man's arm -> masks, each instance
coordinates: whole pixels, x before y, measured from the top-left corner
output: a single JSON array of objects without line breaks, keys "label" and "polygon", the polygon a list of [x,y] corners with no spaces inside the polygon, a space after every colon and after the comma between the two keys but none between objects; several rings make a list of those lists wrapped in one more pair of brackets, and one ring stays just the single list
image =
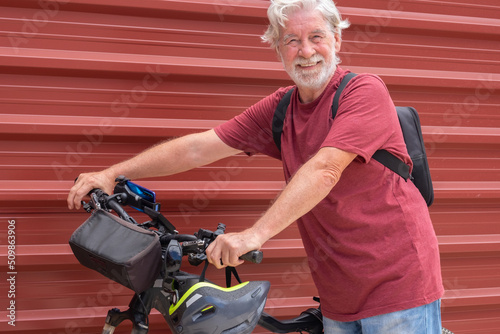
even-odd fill
[{"label": "man's arm", "polygon": [[224,143],[212,129],[208,131],[189,135],[158,144],[130,159],[112,166],[102,171],[98,172],[81,174],[74,185],[71,189],[67,198],[68,208],[72,209],[74,208],[79,209],[81,200],[94,188],[98,188],[102,189],[108,193],[112,193],[115,183],[115,178],[120,175],[124,175],[128,178],[135,179],[170,175],[189,170],[218,160],[235,154],[241,152]]},{"label": "man's arm", "polygon": [[249,251],[260,249],[263,243],[280,232],[317,205],[320,201],[326,197],[339,180],[343,171],[357,155],[331,147],[324,147],[313,157],[299,169],[270,208],[251,228],[239,233],[230,233],[218,236],[216,240],[207,248],[207,256],[210,262],[219,268],[241,264],[239,257]]}]

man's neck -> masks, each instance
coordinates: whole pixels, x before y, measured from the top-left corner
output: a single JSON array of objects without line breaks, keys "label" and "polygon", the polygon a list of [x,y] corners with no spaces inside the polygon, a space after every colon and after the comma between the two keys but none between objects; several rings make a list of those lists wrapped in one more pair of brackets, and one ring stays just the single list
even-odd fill
[{"label": "man's neck", "polygon": [[301,103],[308,103],[312,102],[318,98],[328,86],[334,76],[335,76],[336,70],[325,83],[324,85],[319,88],[312,89],[312,88],[297,86],[298,89],[299,99]]}]

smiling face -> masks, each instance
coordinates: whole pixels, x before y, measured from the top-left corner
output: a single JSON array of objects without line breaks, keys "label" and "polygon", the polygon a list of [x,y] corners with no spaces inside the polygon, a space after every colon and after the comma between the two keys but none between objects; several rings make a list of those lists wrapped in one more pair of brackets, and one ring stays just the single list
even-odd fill
[{"label": "smiling face", "polygon": [[340,39],[338,35],[333,33],[329,25],[318,11],[299,10],[290,14],[285,28],[281,30],[278,51],[286,71],[298,87],[300,96],[303,102],[312,101],[324,90],[334,73],[337,65],[336,54],[340,48]]}]

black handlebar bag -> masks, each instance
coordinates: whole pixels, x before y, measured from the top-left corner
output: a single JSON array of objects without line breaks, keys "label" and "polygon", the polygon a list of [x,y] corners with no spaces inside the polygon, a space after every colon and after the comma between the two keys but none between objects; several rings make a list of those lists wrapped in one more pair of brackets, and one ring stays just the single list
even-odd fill
[{"label": "black handlebar bag", "polygon": [[161,264],[161,247],[158,235],[152,231],[147,230],[125,221],[114,215],[102,210],[95,210],[92,214],[71,236],[69,243],[75,256],[81,264],[100,273],[106,277],[138,293],[143,292],[153,285],[160,272]]}]

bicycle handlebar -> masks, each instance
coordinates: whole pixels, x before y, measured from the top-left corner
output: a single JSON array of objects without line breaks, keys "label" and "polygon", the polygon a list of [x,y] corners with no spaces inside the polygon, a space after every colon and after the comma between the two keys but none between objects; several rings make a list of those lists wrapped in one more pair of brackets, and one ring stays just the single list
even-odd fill
[{"label": "bicycle handlebar", "polygon": [[263,259],[263,255],[262,251],[256,250],[254,250],[242,255],[240,258],[243,260],[254,263],[258,264],[261,263],[262,259]]},{"label": "bicycle handlebar", "polygon": [[[135,225],[149,229],[149,227],[158,227],[158,231],[154,231],[160,236],[160,242],[163,248],[168,246],[171,240],[177,240],[182,250],[182,255],[187,255],[190,263],[193,265],[198,265],[206,259],[205,251],[211,242],[213,242],[217,236],[224,233],[225,229],[225,225],[220,223],[214,232],[205,229],[201,229],[193,235],[189,234],[179,234],[175,228],[159,211],[151,209],[150,204],[145,208],[138,208],[153,219],[151,222],[140,224],[126,212],[123,206],[129,204],[126,199],[131,197],[130,194],[125,193],[126,187],[123,186],[128,180],[123,177],[117,179],[118,183],[114,195],[109,195],[100,189],[92,189],[89,193],[92,202],[87,203],[83,202],[83,207],[88,213],[93,209],[114,210],[120,218]],[[261,263],[264,254],[258,250],[254,250],[240,256],[240,259],[257,264]],[[159,204],[155,203],[155,207],[159,209]],[[138,201],[136,199],[133,203],[137,205]]]},{"label": "bicycle handlebar", "polygon": [[[197,265],[205,261],[206,257],[205,251],[211,242],[215,240],[217,236],[224,233],[225,225],[220,224],[214,232],[202,229],[193,234],[179,234],[172,225],[159,211],[159,204],[149,201],[143,202],[140,198],[134,197],[132,201],[127,200],[127,196],[133,196],[137,194],[124,193],[119,191],[129,191],[125,185],[127,181],[124,177],[117,179],[122,188],[115,188],[115,195],[109,195],[98,189],[93,189],[89,194],[92,202],[84,203],[83,208],[89,212],[93,209],[113,210],[125,221],[146,229],[156,226],[157,230],[151,230],[158,234],[165,257],[165,271],[171,274],[179,271],[181,262],[183,256],[188,256],[190,264]],[[166,311],[169,305],[166,300],[163,288],[155,287],[141,294],[146,298],[144,302],[139,295],[133,297],[128,311],[122,312],[115,308],[110,310],[102,333],[113,333],[116,326],[126,319],[132,320],[134,327],[132,333],[141,332],[147,324],[147,318],[154,302],[158,302],[161,307],[157,308],[167,320]],[[296,317],[288,320],[279,320],[263,312],[259,320],[259,325],[275,333],[304,332],[318,334],[323,333],[322,315],[319,307],[308,309]],[[122,208],[127,205],[136,208],[151,217],[152,221],[139,224]],[[263,252],[255,250],[242,255],[241,259],[255,263],[261,263],[263,256]],[[443,333],[452,333],[444,328]],[[142,210],[134,205],[142,206]]]}]

